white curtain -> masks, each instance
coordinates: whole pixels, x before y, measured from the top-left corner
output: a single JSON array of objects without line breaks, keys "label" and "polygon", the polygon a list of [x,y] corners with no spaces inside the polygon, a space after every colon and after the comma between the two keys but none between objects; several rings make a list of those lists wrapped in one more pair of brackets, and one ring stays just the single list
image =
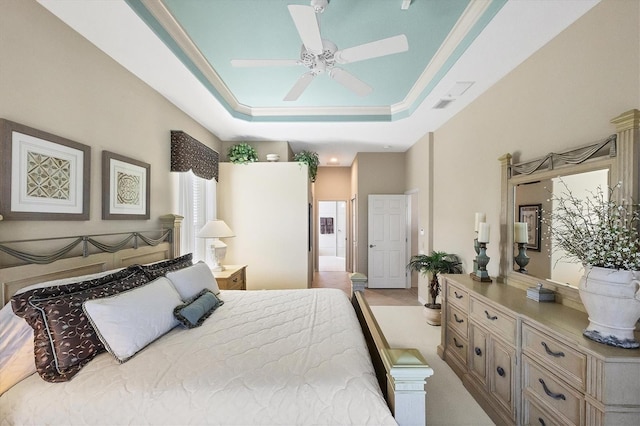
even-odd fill
[{"label": "white curtain", "polygon": [[215,179],[208,180],[197,177],[191,171],[180,174],[180,181],[179,185],[180,189],[179,199],[180,209],[180,215],[184,216],[182,228],[181,254],[193,253],[194,262],[201,260],[209,262],[212,260],[208,248],[208,240],[196,237],[197,234],[207,221],[216,218],[216,183]]}]

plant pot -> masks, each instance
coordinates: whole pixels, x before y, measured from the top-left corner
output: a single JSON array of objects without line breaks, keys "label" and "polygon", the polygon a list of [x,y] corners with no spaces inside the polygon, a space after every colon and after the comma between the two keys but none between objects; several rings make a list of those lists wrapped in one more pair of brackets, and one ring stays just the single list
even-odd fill
[{"label": "plant pot", "polygon": [[635,338],[634,334],[636,323],[640,317],[640,281],[636,280],[638,272],[597,267],[585,267],[585,273],[579,282],[579,293],[589,317],[589,324],[583,333],[586,337],[598,342],[613,346],[632,349],[640,347],[640,343]]},{"label": "plant pot", "polygon": [[428,324],[436,326],[441,326],[441,310],[440,306],[432,307],[424,306],[423,313],[425,317]]}]

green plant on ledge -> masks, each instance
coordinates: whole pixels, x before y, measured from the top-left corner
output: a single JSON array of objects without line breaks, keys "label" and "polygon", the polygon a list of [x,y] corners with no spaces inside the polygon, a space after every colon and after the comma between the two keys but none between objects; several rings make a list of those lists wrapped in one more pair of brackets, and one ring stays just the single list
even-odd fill
[{"label": "green plant on ledge", "polygon": [[317,152],[308,151],[304,150],[294,155],[294,160],[300,163],[307,164],[308,168],[309,178],[311,182],[315,182],[317,174],[317,170],[319,165],[319,160]]},{"label": "green plant on ledge", "polygon": [[250,145],[246,143],[239,143],[230,147],[228,151],[228,158],[231,163],[240,164],[245,164],[258,161],[257,151]]}]

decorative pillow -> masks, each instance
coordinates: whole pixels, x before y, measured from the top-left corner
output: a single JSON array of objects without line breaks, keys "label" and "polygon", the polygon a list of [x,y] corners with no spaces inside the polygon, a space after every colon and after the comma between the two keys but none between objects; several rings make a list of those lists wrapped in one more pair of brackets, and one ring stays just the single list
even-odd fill
[{"label": "decorative pillow", "polygon": [[193,328],[198,327],[220,306],[225,302],[221,300],[219,300],[210,290],[206,289],[200,292],[192,301],[175,307],[173,313],[177,320],[183,325],[188,328]]},{"label": "decorative pillow", "polygon": [[125,362],[146,346],[179,324],[173,315],[173,310],[176,305],[181,303],[180,297],[169,280],[164,277],[160,277],[148,284],[107,298],[87,300],[83,305],[84,311],[100,337],[105,347],[121,363]]},{"label": "decorative pillow", "polygon": [[193,265],[192,257],[192,253],[188,253],[188,254],[175,258],[141,266],[143,270],[150,280],[154,280],[159,277],[164,275],[168,272],[174,271]]},{"label": "decorative pillow", "polygon": [[[34,332],[30,325],[23,319],[14,314],[11,304],[7,303],[0,311],[0,395],[25,378],[37,371],[34,360]],[[65,285],[97,278],[116,272],[120,269],[73,277],[43,282],[28,286],[17,291],[21,293],[38,288]]]},{"label": "decorative pillow", "polygon": [[203,289],[207,289],[216,294],[221,293],[211,270],[206,263],[200,261],[194,265],[174,272],[169,272],[166,276],[172,283],[180,295],[184,302],[191,300],[199,294]]},{"label": "decorative pillow", "polygon": [[83,366],[105,348],[82,310],[82,304],[85,300],[110,296],[145,284],[150,281],[139,266],[132,266],[105,276],[72,284],[39,288],[15,295],[12,299],[12,306],[15,314],[25,319],[35,332],[33,340],[36,370],[44,380],[51,382],[69,381]]}]

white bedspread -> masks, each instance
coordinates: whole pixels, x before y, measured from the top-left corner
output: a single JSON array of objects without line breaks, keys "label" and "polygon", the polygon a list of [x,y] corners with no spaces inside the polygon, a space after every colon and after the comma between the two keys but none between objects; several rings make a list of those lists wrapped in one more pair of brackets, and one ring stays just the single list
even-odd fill
[{"label": "white bedspread", "polygon": [[35,374],[20,382],[0,398],[0,424],[162,424],[281,425],[396,424],[380,392],[362,334],[350,303],[341,290],[318,289],[312,290],[224,291],[220,296],[225,302],[201,327],[189,330],[177,327],[122,365],[107,353],[100,354],[68,383],[47,383]]}]

